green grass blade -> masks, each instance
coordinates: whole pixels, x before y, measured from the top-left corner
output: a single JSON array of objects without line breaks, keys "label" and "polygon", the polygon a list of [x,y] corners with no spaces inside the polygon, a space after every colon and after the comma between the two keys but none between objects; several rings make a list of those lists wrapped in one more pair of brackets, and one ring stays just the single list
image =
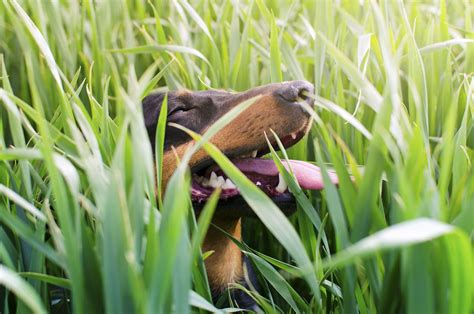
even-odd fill
[{"label": "green grass blade", "polygon": [[21,299],[34,313],[47,313],[46,309],[43,304],[40,297],[32,287],[24,280],[17,274],[5,267],[0,264],[0,284],[5,286],[8,289],[15,293],[17,297]]}]

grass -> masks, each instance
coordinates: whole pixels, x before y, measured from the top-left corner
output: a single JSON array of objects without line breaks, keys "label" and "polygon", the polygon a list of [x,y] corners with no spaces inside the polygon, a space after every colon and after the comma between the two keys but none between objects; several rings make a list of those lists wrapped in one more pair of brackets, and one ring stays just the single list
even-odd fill
[{"label": "grass", "polygon": [[[212,303],[202,260],[209,254],[199,249],[216,204],[215,194],[200,217],[195,217],[182,191],[191,184],[184,157],[163,198],[155,192],[155,174],[160,172],[160,154],[156,170],[141,115],[140,100],[157,87],[194,89],[222,88],[240,91],[273,81],[307,79],[316,85],[315,106],[308,108],[315,121],[309,136],[287,152],[269,154],[279,165],[297,199],[300,210],[288,219],[206,139],[240,113],[243,107],[225,117],[203,136],[193,135],[237,185],[260,219],[245,221],[242,249],[254,264],[263,289],[250,292],[264,312],[319,313],[472,313],[474,309],[474,44],[474,7],[470,1],[263,1],[178,0],[174,1],[28,1],[2,0],[0,10],[0,312],[122,313],[218,312],[220,305]],[[335,169],[341,181],[338,189],[325,177],[327,189],[320,193],[304,193],[279,161],[286,157],[317,162],[324,170]]]}]

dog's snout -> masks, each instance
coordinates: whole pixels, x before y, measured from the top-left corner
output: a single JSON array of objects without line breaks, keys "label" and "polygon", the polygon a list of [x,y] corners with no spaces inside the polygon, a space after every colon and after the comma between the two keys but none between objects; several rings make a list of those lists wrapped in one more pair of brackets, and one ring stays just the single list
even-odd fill
[{"label": "dog's snout", "polygon": [[302,80],[287,82],[282,84],[281,88],[278,89],[277,93],[280,97],[289,102],[297,102],[302,99],[307,102],[310,102],[311,96],[314,92],[314,88],[312,84],[306,81]]}]

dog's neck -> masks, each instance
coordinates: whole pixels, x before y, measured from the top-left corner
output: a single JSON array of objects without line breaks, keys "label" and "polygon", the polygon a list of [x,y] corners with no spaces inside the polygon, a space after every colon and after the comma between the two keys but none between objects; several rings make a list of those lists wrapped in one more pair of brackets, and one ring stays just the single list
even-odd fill
[{"label": "dog's neck", "polygon": [[[214,251],[205,261],[208,277],[211,287],[220,291],[212,291],[216,294],[227,288],[229,284],[241,280],[243,275],[243,268],[242,253],[236,244],[231,240],[219,229],[211,225],[208,231],[202,248],[203,252],[210,251]],[[238,241],[241,241],[241,218],[215,217],[212,223],[229,234]]]},{"label": "dog's neck", "polygon": [[[208,277],[213,293],[221,293],[227,288],[229,284],[240,281],[243,276],[243,264],[242,253],[236,244],[231,240],[220,230],[212,225],[214,225],[223,230],[237,240],[241,242],[241,218],[218,216],[214,216],[212,223],[206,235],[202,248],[203,252],[210,251],[214,252],[206,258],[205,263]],[[185,151],[190,143],[178,147],[164,155],[163,166],[163,192],[167,182],[176,168],[176,156],[182,157]],[[202,160],[207,153],[201,150],[194,154],[189,164],[192,167],[196,162],[196,160]]]}]

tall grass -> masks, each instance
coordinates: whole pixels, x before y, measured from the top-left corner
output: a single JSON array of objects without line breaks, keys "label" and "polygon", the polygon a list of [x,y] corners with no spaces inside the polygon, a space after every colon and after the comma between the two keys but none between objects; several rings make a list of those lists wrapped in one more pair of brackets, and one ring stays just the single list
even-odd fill
[{"label": "tall grass", "polygon": [[[215,125],[199,142],[237,185],[260,219],[245,221],[243,252],[252,260],[261,284],[261,291],[249,291],[264,312],[467,313],[474,311],[474,100],[474,5],[469,1],[268,1],[164,0],[78,1],[26,1],[4,0],[0,2],[0,274],[0,312],[122,313],[217,312],[220,304],[213,305],[202,260],[209,254],[199,249],[216,204],[216,195],[211,198],[201,216],[195,218],[185,191],[191,182],[184,158],[161,200],[155,188],[155,175],[160,173],[159,159],[156,169],[141,114],[140,100],[157,87],[200,89],[218,88],[242,90],[273,81],[307,79],[316,85],[315,108],[308,108],[315,120],[309,137],[281,154],[272,154],[296,196],[300,210],[288,220],[264,194],[252,184],[206,139],[240,112],[235,111]],[[317,162],[323,169],[334,168],[342,181],[336,189],[325,176],[327,189],[320,193],[303,193],[279,160],[288,157]]]}]

